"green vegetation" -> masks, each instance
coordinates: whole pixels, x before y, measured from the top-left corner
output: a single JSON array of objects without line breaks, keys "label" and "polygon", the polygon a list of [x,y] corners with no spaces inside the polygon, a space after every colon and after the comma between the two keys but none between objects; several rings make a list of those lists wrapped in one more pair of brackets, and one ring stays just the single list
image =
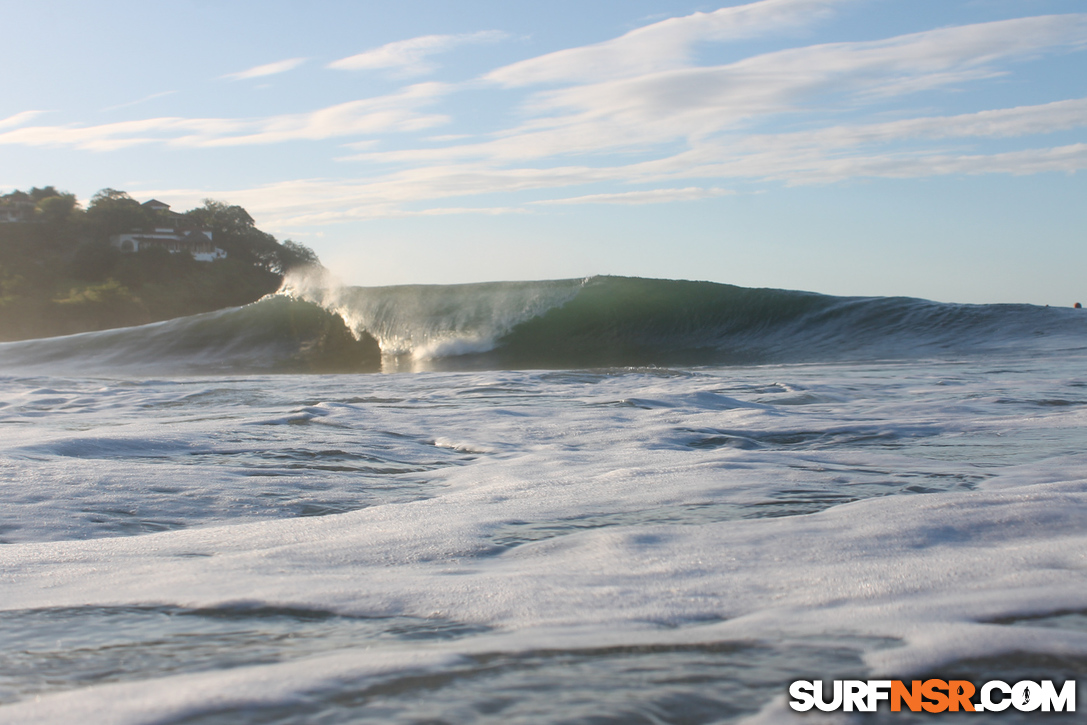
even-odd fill
[{"label": "green vegetation", "polygon": [[[320,263],[311,249],[290,241],[281,242],[255,227],[253,218],[242,208],[207,199],[203,206],[181,214],[140,204],[124,192],[106,188],[96,194],[84,211],[73,196],[50,186],[0,195],[0,341],[44,337],[141,324],[250,303],[278,289],[286,272],[293,268]],[[211,230],[214,246],[226,252],[226,258],[199,262],[188,252],[172,253],[160,245],[127,253],[110,244],[110,236],[134,232],[150,232],[157,228],[171,228],[182,232]]]}]

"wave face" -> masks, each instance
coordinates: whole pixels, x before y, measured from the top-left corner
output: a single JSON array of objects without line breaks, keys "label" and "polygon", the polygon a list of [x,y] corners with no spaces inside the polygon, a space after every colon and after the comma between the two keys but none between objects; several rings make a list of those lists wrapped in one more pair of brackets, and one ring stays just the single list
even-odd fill
[{"label": "wave face", "polygon": [[357,339],[340,318],[314,305],[276,295],[246,306],[140,326],[51,338],[0,344],[0,369],[20,372],[166,375],[254,373],[318,373],[380,371],[381,350],[371,338]]},{"label": "wave face", "polygon": [[101,372],[115,370],[156,375],[237,372],[355,372],[433,369],[554,368],[662,365],[756,364],[967,356],[1003,352],[1027,354],[1087,349],[1087,312],[1025,305],[960,305],[905,298],[848,298],[794,291],[744,288],[716,283],[594,276],[590,279],[437,286],[423,285],[376,288],[339,287],[314,278],[292,280],[280,294],[244,307],[139,327],[0,345],[0,366],[7,369],[38,368]]},{"label": "wave face", "polygon": [[625,278],[593,278],[571,302],[517,326],[496,348],[505,362],[523,365],[747,364],[941,356],[1045,347],[1078,348],[1087,344],[1087,318],[1074,309],[1059,310],[1026,305],[977,305],[945,304],[910,298],[847,298],[795,291],[745,288],[717,283]]}]

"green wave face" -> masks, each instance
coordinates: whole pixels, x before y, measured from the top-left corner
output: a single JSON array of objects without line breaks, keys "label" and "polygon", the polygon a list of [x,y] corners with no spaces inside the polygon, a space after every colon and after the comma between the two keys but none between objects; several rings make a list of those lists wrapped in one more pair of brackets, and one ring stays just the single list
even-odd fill
[{"label": "green wave face", "polygon": [[139,327],[0,345],[0,370],[33,369],[106,373],[113,370],[150,375],[240,372],[307,373],[440,369],[551,368],[662,365],[753,364],[924,357],[954,357],[997,352],[1081,350],[1087,347],[1087,316],[1082,311],[1019,305],[952,305],[907,298],[845,298],[795,291],[744,288],[718,283],[608,277],[581,280],[357,288],[308,284],[244,307]]},{"label": "green wave face", "polygon": [[303,373],[370,372],[381,370],[381,350],[370,336],[354,337],[341,318],[313,304],[279,296],[266,298],[250,305],[148,325],[45,339],[0,344],[0,369],[22,372],[165,375],[244,373]]},{"label": "green wave face", "polygon": [[755,341],[792,326],[807,315],[833,304],[834,298],[803,292],[751,289],[716,283],[604,277],[588,280],[579,294],[567,304],[518,325],[501,340],[499,357],[506,363],[518,367],[542,366],[546,367],[732,363],[758,362],[762,358]]}]

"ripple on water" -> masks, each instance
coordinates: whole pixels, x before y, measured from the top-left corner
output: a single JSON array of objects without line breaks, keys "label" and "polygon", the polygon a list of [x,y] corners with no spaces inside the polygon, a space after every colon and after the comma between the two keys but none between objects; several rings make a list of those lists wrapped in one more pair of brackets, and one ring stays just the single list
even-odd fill
[{"label": "ripple on water", "polygon": [[13,702],[37,695],[106,683],[139,680],[178,674],[277,662],[354,647],[363,647],[381,642],[456,638],[486,630],[447,620],[404,617],[351,617],[323,611],[261,607],[255,608],[187,609],[168,607],[75,607],[0,612],[0,703]]},{"label": "ripple on water", "polygon": [[639,724],[695,724],[731,722],[756,712],[785,691],[790,681],[816,672],[833,677],[862,677],[866,671],[860,657],[861,647],[892,646],[896,641],[840,638],[833,642],[768,644],[743,642],[542,650],[520,653],[497,652],[466,657],[463,665],[436,671],[399,673],[377,681],[345,685],[337,689],[306,693],[306,697],[276,706],[204,713],[176,721],[189,725],[279,725],[410,722],[415,723],[483,723],[529,725],[545,722]]},{"label": "ripple on water", "polygon": [[[704,524],[747,519],[774,518],[812,514],[840,505],[869,498],[893,495],[910,495],[974,489],[986,476],[933,472],[889,471],[820,467],[810,482],[767,490],[756,500],[726,501],[705,501],[664,505],[633,511],[589,513],[557,519],[504,521],[489,535],[496,553],[526,543],[554,538],[585,530],[619,526],[634,527],[661,525],[697,526]],[[844,485],[839,476],[830,479],[825,473],[849,476],[849,482]]]}]

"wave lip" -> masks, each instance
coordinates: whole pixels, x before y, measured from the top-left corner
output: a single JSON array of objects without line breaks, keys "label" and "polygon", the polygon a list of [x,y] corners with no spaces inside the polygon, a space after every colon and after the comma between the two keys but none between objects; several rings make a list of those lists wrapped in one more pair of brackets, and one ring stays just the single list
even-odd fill
[{"label": "wave lip", "polygon": [[312,271],[289,276],[284,285],[283,294],[316,304],[340,316],[358,337],[369,336],[375,339],[385,356],[410,356],[415,363],[491,352],[518,325],[565,304],[578,296],[585,282],[581,280],[559,280],[528,282],[498,282],[456,285],[407,285],[375,288],[347,287],[335,283],[324,271]]}]

